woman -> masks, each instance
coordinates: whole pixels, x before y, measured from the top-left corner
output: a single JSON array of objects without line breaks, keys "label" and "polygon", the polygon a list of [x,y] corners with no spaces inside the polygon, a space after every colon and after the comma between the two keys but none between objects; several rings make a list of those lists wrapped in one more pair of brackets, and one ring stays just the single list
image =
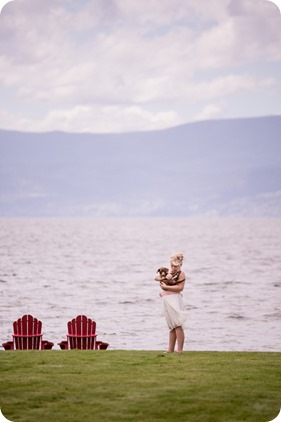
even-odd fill
[{"label": "woman", "polygon": [[160,282],[160,286],[162,290],[160,294],[163,300],[164,314],[168,326],[170,331],[169,334],[169,341],[168,352],[174,352],[176,343],[177,343],[177,353],[182,353],[183,351],[184,341],[185,337],[183,328],[186,317],[185,316],[182,296],[181,292],[183,291],[185,284],[185,274],[181,270],[182,263],[184,258],[183,254],[179,253],[170,258],[170,268],[169,273],[164,277],[169,280],[170,280],[179,272],[176,284],[170,285],[163,281],[161,275],[156,275],[155,280]]}]

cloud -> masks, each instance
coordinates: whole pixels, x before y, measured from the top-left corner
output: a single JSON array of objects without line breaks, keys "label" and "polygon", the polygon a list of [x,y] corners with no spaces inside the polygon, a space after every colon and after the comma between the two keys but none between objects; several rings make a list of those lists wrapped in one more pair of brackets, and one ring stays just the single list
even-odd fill
[{"label": "cloud", "polygon": [[112,132],[120,132],[125,123],[127,130],[132,131],[137,130],[142,131],[144,126],[147,130],[152,129],[161,129],[159,128],[174,126],[181,123],[176,113],[170,111],[153,113],[136,106],[125,107],[113,106],[94,107],[86,106],[77,106],[69,110],[54,110],[49,113],[43,124],[48,128],[49,126],[71,132],[76,132],[79,126],[79,131],[86,132],[91,132],[94,130],[97,132],[107,132],[106,128],[110,125]]},{"label": "cloud", "polygon": [[240,93],[244,91],[255,91],[261,89],[265,86],[273,86],[275,83],[275,81],[270,79],[258,79],[254,78],[249,75],[230,75],[232,74],[222,77],[216,78],[209,82],[205,81],[194,85],[195,86],[190,87],[189,95],[193,97],[195,95],[197,99],[208,100],[215,98],[225,97],[229,95],[234,94],[238,92]]},{"label": "cloud", "polygon": [[[93,130],[122,130],[159,128],[160,123],[178,122],[190,120],[198,106],[187,116],[183,110],[192,108],[198,98],[202,110],[216,98],[232,96],[236,94],[268,89],[279,84],[270,74],[262,75],[253,70],[253,64],[262,62],[279,62],[281,58],[281,45],[280,22],[265,1],[240,0],[236,2],[228,0],[173,0],[152,0],[145,4],[137,0],[79,1],[74,3],[68,0],[51,0],[47,2],[40,0],[18,0],[17,5],[1,16],[0,35],[0,62],[1,68],[0,83],[7,93],[12,92],[13,104],[21,108],[21,118],[13,123],[19,128],[22,118],[37,126],[32,108],[45,110],[41,120],[42,129],[47,127],[51,130],[61,116],[61,128],[68,126],[74,127],[70,120],[75,120],[75,130],[83,130],[82,122]],[[87,118],[93,111],[102,118],[95,125],[86,123]],[[109,125],[105,116],[111,113],[113,117]],[[11,105],[6,112],[17,115]],[[244,69],[249,64],[252,70]],[[207,102],[202,108],[202,100]],[[105,126],[101,127],[102,120]]]},{"label": "cloud", "polygon": [[222,108],[214,104],[208,104],[210,105],[206,105],[201,112],[197,114],[193,117],[193,121],[208,120],[213,118],[218,117],[222,114]]},{"label": "cloud", "polygon": [[121,13],[126,19],[127,21],[139,24],[158,26],[169,25],[174,22],[194,21],[200,19],[204,21],[216,20],[224,18],[227,14],[227,10],[228,0],[211,0],[207,2],[204,0],[175,0],[172,2],[169,0],[152,0],[148,2],[145,5],[137,0],[117,0],[116,3]]},{"label": "cloud", "polygon": [[[174,111],[149,111],[137,106],[121,107],[117,105],[113,106],[95,106],[77,105],[71,108],[63,108],[53,109],[41,118],[28,118],[23,115],[17,117],[17,130],[33,132],[37,132],[53,130],[60,130],[68,132],[92,132],[105,133],[109,132],[108,126],[111,132],[122,132],[125,126],[127,131],[135,131],[152,130],[166,128],[178,125],[184,123]],[[4,127],[11,130],[14,129],[14,124],[15,116],[6,112],[0,110],[0,119]]]}]

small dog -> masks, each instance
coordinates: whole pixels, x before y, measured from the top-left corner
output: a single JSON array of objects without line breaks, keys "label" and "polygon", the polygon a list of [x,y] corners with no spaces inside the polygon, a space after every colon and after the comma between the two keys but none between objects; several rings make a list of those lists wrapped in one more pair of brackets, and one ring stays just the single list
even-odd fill
[{"label": "small dog", "polygon": [[167,274],[169,273],[169,269],[165,267],[160,267],[157,271],[157,273],[159,273],[161,277],[161,281],[159,282],[163,282],[167,285],[176,285],[180,283],[178,280],[179,276],[181,272],[182,271],[179,271],[173,275],[172,279],[170,279],[170,280],[166,278]]}]

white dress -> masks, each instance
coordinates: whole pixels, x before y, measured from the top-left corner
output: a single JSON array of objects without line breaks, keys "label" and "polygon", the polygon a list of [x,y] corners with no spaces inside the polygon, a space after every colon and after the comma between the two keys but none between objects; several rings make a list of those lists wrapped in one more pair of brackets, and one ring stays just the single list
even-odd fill
[{"label": "white dress", "polygon": [[166,319],[167,324],[170,330],[172,330],[177,327],[181,326],[183,329],[186,319],[186,312],[184,311],[184,307],[182,295],[179,293],[174,293],[172,294],[166,294],[162,295],[164,315]]}]

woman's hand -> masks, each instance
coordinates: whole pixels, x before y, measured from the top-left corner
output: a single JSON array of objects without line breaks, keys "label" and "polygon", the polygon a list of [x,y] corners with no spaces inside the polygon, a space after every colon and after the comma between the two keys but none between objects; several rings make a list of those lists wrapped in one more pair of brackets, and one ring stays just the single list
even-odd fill
[{"label": "woman's hand", "polygon": [[164,282],[160,282],[160,286],[162,289],[163,290],[167,290],[167,287],[165,283]]}]

